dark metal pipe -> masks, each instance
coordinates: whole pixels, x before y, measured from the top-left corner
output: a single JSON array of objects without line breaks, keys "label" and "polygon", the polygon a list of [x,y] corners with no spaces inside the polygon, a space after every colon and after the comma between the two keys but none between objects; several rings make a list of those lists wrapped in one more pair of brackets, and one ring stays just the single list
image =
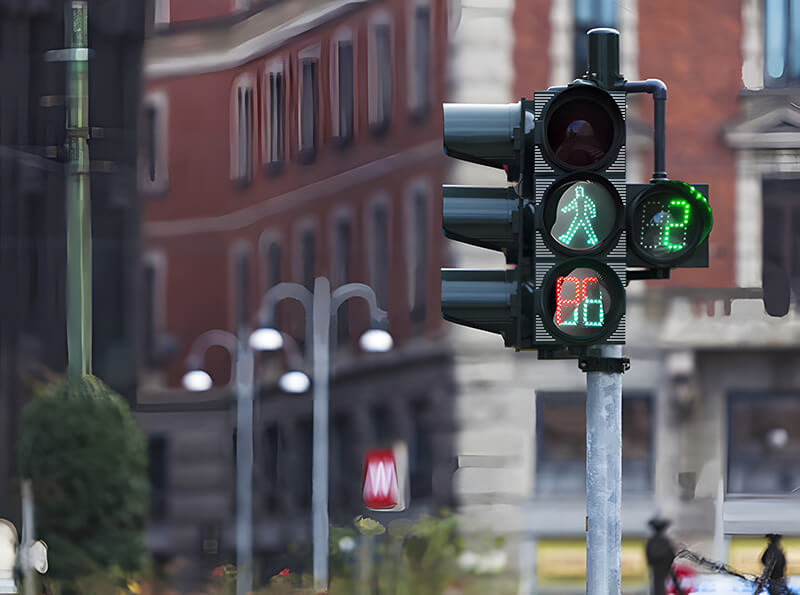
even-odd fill
[{"label": "dark metal pipe", "polygon": [[652,181],[667,179],[666,166],[666,154],[665,107],[667,96],[667,87],[660,79],[648,79],[644,81],[626,81],[622,86],[623,90],[630,93],[639,93],[644,92],[649,93],[653,96],[654,110],[654,134],[653,138],[654,150],[654,169],[652,177]]}]

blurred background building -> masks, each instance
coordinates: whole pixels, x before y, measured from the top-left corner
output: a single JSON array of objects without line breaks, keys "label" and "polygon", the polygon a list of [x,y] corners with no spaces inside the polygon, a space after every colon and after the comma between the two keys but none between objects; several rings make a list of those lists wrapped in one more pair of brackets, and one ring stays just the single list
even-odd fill
[{"label": "blurred background building", "polygon": [[[228,1],[162,0],[152,6],[152,33],[145,42],[139,183],[143,213],[140,294],[143,366],[135,411],[150,437],[152,496],[151,547],[163,561],[179,556],[190,562],[186,575],[230,561],[234,546],[235,411],[228,354],[211,350],[204,366],[212,372],[216,388],[201,396],[179,388],[192,342],[207,329],[256,328],[263,295],[280,281],[293,281],[313,290],[315,276],[328,276],[333,288],[355,280],[374,287],[379,307],[388,311],[395,349],[380,356],[358,353],[357,338],[370,326],[367,304],[351,301],[341,308],[332,337],[330,512],[333,525],[349,525],[362,508],[360,494],[363,451],[404,439],[409,447],[412,514],[451,504],[453,403],[451,360],[439,311],[440,202],[438,196],[445,162],[441,149],[441,107],[444,98],[448,7],[442,0],[232,2]],[[279,353],[257,361],[258,396],[255,411],[255,549],[264,581],[290,564],[293,572],[310,571],[310,556],[297,555],[287,564],[288,544],[310,542],[312,445],[311,396],[282,395],[275,382],[287,365]],[[303,347],[305,313],[297,303],[280,303],[277,321]]]},{"label": "blurred background building", "polygon": [[[348,302],[336,320],[331,399],[331,521],[343,526],[362,510],[359,491],[363,450],[402,439],[410,446],[412,514],[456,504],[464,532],[502,534],[520,592],[584,593],[584,378],[574,362],[537,362],[536,354],[507,352],[496,336],[441,323],[439,307],[439,266],[503,266],[502,255],[441,241],[439,184],[503,185],[505,176],[444,159],[441,149],[441,102],[512,102],[550,85],[566,84],[585,70],[585,31],[596,26],[614,26],[621,32],[622,72],[628,80],[658,77],[669,85],[667,163],[671,177],[709,185],[715,219],[708,270],[676,272],[671,282],[637,282],[628,287],[628,346],[633,369],[623,377],[623,568],[627,592],[644,592],[647,520],[657,513],[675,520],[673,533],[683,544],[751,571],[767,531],[785,533],[791,574],[800,575],[800,521],[794,489],[800,486],[800,327],[797,310],[800,270],[800,4],[796,0],[240,0],[89,0],[90,94],[94,284],[94,373],[129,398],[149,436],[152,484],[150,546],[159,561],[184,558],[187,578],[233,558],[235,427],[229,355],[212,349],[205,360],[216,387],[201,396],[179,388],[191,345],[205,330],[257,326],[263,293],[283,280],[312,287],[314,276],[328,276],[334,287],[356,280],[374,287],[397,348],[382,356],[359,353],[357,339],[370,323],[366,305]],[[35,380],[65,368],[65,65],[45,60],[45,52],[64,47],[64,6],[61,2],[0,0],[0,242],[0,269],[6,281],[0,335],[0,510],[16,509],[14,447],[20,411]],[[255,540],[262,578],[285,567],[287,545],[310,541],[311,398],[283,395],[275,382],[288,363],[282,354],[264,354],[257,362],[258,394],[255,411]],[[630,97],[628,179],[635,183],[649,180],[651,157],[649,97]],[[766,316],[760,295],[787,283],[793,291],[790,313],[781,319]],[[304,315],[298,304],[281,303],[276,321],[303,346]],[[309,557],[301,551],[291,562],[302,572]]]},{"label": "blurred background building", "polygon": [[[789,280],[796,298],[800,240],[796,199],[800,186],[799,84],[800,80],[800,3],[787,0],[744,0],[740,2],[662,2],[655,0],[534,0],[498,2],[463,0],[461,25],[450,46],[450,100],[465,102],[512,102],[550,85],[563,85],[585,72],[585,32],[595,26],[612,26],[621,32],[621,70],[626,79],[660,78],[667,83],[667,168],[672,178],[708,183],[715,218],[708,270],[680,270],[667,282],[635,282],[628,287],[628,354],[633,366],[623,379],[623,574],[628,591],[645,590],[646,572],[642,546],[649,518],[658,513],[675,521],[673,533],[680,541],[710,556],[754,569],[763,541],[751,538],[772,530],[798,536],[796,487],[800,486],[800,375],[797,370],[800,341],[796,304],[784,318],[769,318],[760,299],[763,279],[766,292]],[[455,489],[469,528],[490,528],[509,536],[508,547],[520,572],[520,592],[584,592],[585,380],[574,362],[537,362],[535,354],[504,352],[500,338],[452,325],[448,330],[457,355],[459,437]],[[652,111],[649,97],[631,96],[628,126],[628,179],[633,182],[646,182],[650,175]],[[452,243],[449,261],[469,266],[503,267],[502,255]],[[485,169],[460,163],[452,168],[447,182],[486,185],[505,183],[502,172],[493,180]],[[789,559],[796,559],[798,542],[789,540]]]}]

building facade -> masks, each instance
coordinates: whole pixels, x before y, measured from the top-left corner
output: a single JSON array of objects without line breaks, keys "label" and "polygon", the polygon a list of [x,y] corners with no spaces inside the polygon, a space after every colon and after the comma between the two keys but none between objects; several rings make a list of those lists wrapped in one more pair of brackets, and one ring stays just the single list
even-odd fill
[{"label": "building facade", "polygon": [[[450,354],[443,336],[439,308],[440,203],[438,193],[444,164],[440,136],[449,7],[441,0],[221,2],[161,1],[152,7],[154,30],[146,42],[139,183],[144,212],[141,290],[143,362],[136,411],[150,438],[153,499],[150,539],[153,550],[164,559],[184,557],[193,571],[233,560],[235,421],[229,356],[223,349],[209,350],[202,364],[214,378],[214,389],[202,394],[185,392],[179,384],[195,339],[209,329],[253,329],[263,322],[262,297],[279,282],[295,282],[312,291],[315,277],[329,277],[332,288],[358,281],[374,288],[378,307],[386,311],[396,348],[384,355],[360,353],[357,339],[370,325],[369,309],[361,299],[348,302],[339,311],[332,328],[330,522],[347,526],[359,512],[363,450],[403,439],[409,447],[412,514],[451,502],[453,392]],[[282,395],[276,381],[290,363],[282,354],[267,354],[256,361],[254,539],[263,581],[287,566],[287,545],[310,542],[312,432],[311,397]],[[298,303],[286,301],[277,308],[276,326],[294,337],[300,352],[306,350],[304,312]],[[310,557],[301,552],[292,558],[293,570],[310,570]]]},{"label": "building facade", "polygon": [[[667,83],[667,172],[673,178],[708,184],[714,216],[709,269],[674,271],[671,281],[635,282],[628,287],[627,354],[633,366],[623,379],[623,569],[625,592],[646,591],[647,571],[643,555],[648,519],[658,514],[673,519],[673,537],[708,556],[754,571],[767,531],[797,536],[797,455],[800,445],[800,379],[795,369],[800,347],[797,331],[795,263],[798,232],[793,226],[798,183],[798,64],[797,29],[800,5],[792,1],[686,2],[579,0],[528,0],[524,2],[464,3],[461,27],[451,43],[451,101],[514,101],[552,85],[564,85],[585,71],[585,31],[596,26],[613,26],[621,32],[621,71],[627,80],[658,78]],[[504,352],[499,338],[468,329],[448,328],[456,349],[459,429],[455,486],[462,513],[475,528],[491,528],[508,534],[510,560],[520,573],[520,593],[585,591],[582,551],[585,527],[585,379],[574,362],[538,362],[534,354]],[[628,142],[628,181],[647,182],[652,161],[652,104],[648,96],[629,97]],[[504,267],[502,255],[452,244],[451,260],[460,266]],[[761,299],[762,281],[767,292],[788,284],[793,293],[789,314],[776,319],[767,315]],[[447,174],[448,183],[504,185],[504,178],[460,163]],[[493,67],[468,71],[462,67],[477,51],[485,30],[497,41],[481,58]]]}]

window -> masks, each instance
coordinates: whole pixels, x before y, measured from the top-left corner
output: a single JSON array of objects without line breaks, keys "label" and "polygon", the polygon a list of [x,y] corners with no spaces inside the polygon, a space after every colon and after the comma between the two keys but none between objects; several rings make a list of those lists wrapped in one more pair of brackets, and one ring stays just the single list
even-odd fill
[{"label": "window", "polygon": [[262,109],[262,124],[264,128],[262,136],[262,162],[271,172],[279,171],[281,166],[285,159],[285,131],[286,119],[285,100],[286,96],[284,62],[281,60],[272,64],[266,71],[264,77],[264,87]]},{"label": "window", "polygon": [[414,6],[413,17],[413,39],[409,47],[411,55],[409,59],[409,107],[412,117],[421,118],[427,113],[429,107],[430,55],[431,36],[430,27],[430,6],[426,3],[419,3]]},{"label": "window", "polygon": [[409,479],[412,499],[432,496],[432,458],[433,454],[429,434],[428,427],[426,423],[427,405],[426,401],[417,401],[411,405],[410,420],[410,433],[408,445],[409,451]]},{"label": "window", "polygon": [[389,235],[388,205],[381,199],[373,204],[370,220],[371,248],[369,252],[371,285],[376,295],[378,307],[386,311],[388,302],[389,266]]},{"label": "window", "polygon": [[167,510],[168,491],[167,486],[167,439],[163,436],[149,436],[148,441],[148,476],[150,487],[150,519],[161,520],[165,518]]},{"label": "window", "polygon": [[331,78],[332,94],[332,134],[338,147],[346,146],[353,137],[354,129],[354,51],[352,35],[348,29],[333,41],[333,57],[334,71]]},{"label": "window", "polygon": [[264,428],[262,447],[263,451],[264,489],[264,502],[267,510],[273,512],[279,509],[280,487],[279,483],[280,473],[280,462],[283,455],[283,437],[280,427],[276,424],[271,424]]},{"label": "window", "polygon": [[245,76],[234,86],[234,112],[231,148],[232,152],[231,175],[233,180],[242,185],[248,185],[252,178],[253,120],[253,100],[252,85]]},{"label": "window", "polygon": [[157,92],[149,95],[144,99],[141,115],[141,128],[138,170],[139,186],[142,191],[151,194],[161,194],[167,191],[168,187],[167,170],[167,96],[163,93]]},{"label": "window", "polygon": [[389,447],[396,438],[396,428],[393,422],[393,416],[388,406],[380,404],[373,407],[370,412],[370,425],[373,430],[373,448],[384,447]]},{"label": "window", "polygon": [[598,27],[617,27],[617,0],[574,0],[574,73],[576,77],[581,77],[588,69],[588,45],[586,33],[590,29]]},{"label": "window", "polygon": [[240,251],[236,253],[235,268],[235,320],[237,329],[246,328],[249,324],[249,319],[250,305],[249,301],[250,277],[250,261],[248,253],[244,251]]},{"label": "window", "polygon": [[164,255],[158,252],[150,252],[143,258],[141,272],[141,312],[141,357],[146,367],[155,368],[166,363],[167,359],[175,352],[176,346],[175,339],[165,334],[164,322],[165,318],[165,267],[166,263]]},{"label": "window", "polygon": [[308,290],[313,292],[314,288],[315,272],[315,236],[313,228],[308,228],[302,231],[300,243],[301,257],[301,273],[302,283]]},{"label": "window", "polygon": [[[585,464],[586,422],[585,394],[550,393],[537,395],[536,461],[536,490],[539,495],[556,496],[580,495],[585,493]],[[652,398],[624,395],[622,405],[622,475],[623,491],[627,493],[648,493],[652,491],[653,457],[652,431],[653,427]]]},{"label": "window", "polygon": [[[335,218],[334,227],[334,240],[332,270],[332,287],[336,288],[349,282],[351,275],[350,261],[351,257],[351,220],[345,213]],[[340,344],[344,344],[349,339],[349,319],[348,304],[346,300],[338,309],[337,316],[337,336]]]},{"label": "window", "polygon": [[765,42],[764,77],[765,87],[775,87],[796,86],[800,81],[800,0],[764,0],[764,38]]},{"label": "window", "polygon": [[418,186],[414,190],[410,202],[410,214],[407,225],[408,253],[407,257],[410,318],[416,329],[424,328],[424,323],[426,319],[427,295],[427,268],[428,240],[428,212],[427,188]]},{"label": "window", "polygon": [[371,39],[371,47],[369,53],[369,113],[370,129],[377,134],[385,132],[389,126],[392,108],[392,79],[391,26],[387,17],[373,25]]},{"label": "window", "polygon": [[357,491],[360,485],[360,461],[358,461],[355,447],[353,422],[344,415],[336,415],[332,417],[330,443],[330,479],[331,511],[335,518],[344,523],[349,522],[358,509],[361,500]]},{"label": "window", "polygon": [[297,504],[301,510],[308,510],[311,505],[312,491],[313,440],[313,427],[311,419],[307,419],[297,424],[295,435],[296,470],[295,479],[295,499]]},{"label": "window", "polygon": [[763,199],[762,268],[765,293],[781,293],[777,288],[786,286],[787,281],[796,298],[800,300],[800,202],[796,199],[800,193],[800,179],[764,179],[763,184]]},{"label": "window", "polygon": [[271,241],[268,245],[265,256],[265,268],[264,275],[265,283],[264,290],[265,292],[281,282],[281,249],[278,241]]},{"label": "window", "polygon": [[314,49],[301,52],[299,63],[299,70],[300,74],[298,95],[299,101],[299,136],[298,143],[300,160],[304,163],[309,163],[314,160],[318,139],[318,75],[319,51],[316,47],[316,55],[309,55]]},{"label": "window", "polygon": [[800,485],[800,410],[797,406],[800,395],[768,394],[734,394],[729,397],[728,416],[729,427],[727,492],[731,494],[789,494]]}]

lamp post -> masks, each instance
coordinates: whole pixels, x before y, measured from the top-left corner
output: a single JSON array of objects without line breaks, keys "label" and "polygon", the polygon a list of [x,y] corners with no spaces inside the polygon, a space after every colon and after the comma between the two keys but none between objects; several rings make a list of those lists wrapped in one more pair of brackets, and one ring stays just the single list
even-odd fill
[{"label": "lamp post", "polygon": [[[200,335],[194,342],[187,358],[188,371],[183,378],[183,387],[193,391],[208,390],[212,385],[212,378],[201,367],[205,352],[212,346],[221,346],[230,353],[234,369],[234,382],[237,407],[236,460],[236,527],[235,531],[237,576],[236,595],[246,595],[252,588],[253,543],[252,496],[253,444],[254,350],[277,350],[286,345],[285,339],[291,339],[281,333],[256,331],[248,337],[246,331],[242,326],[237,335],[224,330],[210,330]],[[309,384],[307,376],[304,383],[299,381],[299,375],[306,376],[298,367],[283,375],[293,374],[294,382],[287,385],[303,390],[291,390],[288,392],[305,392]],[[293,368],[292,356],[297,356],[296,350],[289,349],[290,364]]]},{"label": "lamp post", "polygon": [[361,337],[360,346],[367,351],[388,351],[392,346],[392,338],[385,329],[388,322],[387,312],[378,308],[374,290],[365,284],[351,283],[339,287],[332,292],[327,277],[316,277],[313,293],[299,283],[278,283],[264,295],[260,314],[266,328],[273,328],[276,304],[285,299],[295,299],[303,305],[306,316],[306,347],[313,345],[313,430],[312,497],[313,582],[316,592],[327,592],[329,578],[328,555],[329,528],[328,503],[329,451],[329,393],[330,371],[330,330],[332,321],[341,305],[348,299],[356,297],[365,299],[369,303],[372,328]]}]

